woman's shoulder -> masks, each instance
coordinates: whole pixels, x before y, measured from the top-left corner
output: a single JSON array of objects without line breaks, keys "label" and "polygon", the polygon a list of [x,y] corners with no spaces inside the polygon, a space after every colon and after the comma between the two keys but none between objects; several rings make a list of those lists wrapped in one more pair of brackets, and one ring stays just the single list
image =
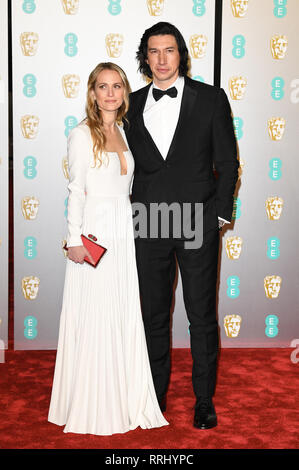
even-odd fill
[{"label": "woman's shoulder", "polygon": [[71,129],[70,133],[69,134],[69,138],[75,138],[79,139],[81,138],[86,141],[86,138],[90,138],[90,130],[88,125],[87,124],[86,119],[85,119],[78,124],[78,125]]}]

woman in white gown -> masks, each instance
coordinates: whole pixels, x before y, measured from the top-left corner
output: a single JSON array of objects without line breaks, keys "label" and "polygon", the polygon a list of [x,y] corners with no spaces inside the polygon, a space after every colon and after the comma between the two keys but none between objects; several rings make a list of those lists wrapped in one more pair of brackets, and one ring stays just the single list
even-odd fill
[{"label": "woman in white gown", "polygon": [[[161,412],[156,396],[152,379],[140,306],[132,214],[129,193],[134,167],[134,163],[121,123],[128,109],[128,98],[130,87],[126,76],[121,68],[111,63],[101,63],[89,75],[86,110],[87,118],[70,132],[68,140],[69,183],[68,216],[68,234],[67,238],[68,254],[55,369],[48,420],[58,425],[65,425],[64,432],[100,435],[124,433],[139,426],[144,429],[164,426],[168,424]],[[81,242],[81,234],[95,236],[98,243],[106,247],[107,251],[96,268],[83,261],[88,252]]]}]

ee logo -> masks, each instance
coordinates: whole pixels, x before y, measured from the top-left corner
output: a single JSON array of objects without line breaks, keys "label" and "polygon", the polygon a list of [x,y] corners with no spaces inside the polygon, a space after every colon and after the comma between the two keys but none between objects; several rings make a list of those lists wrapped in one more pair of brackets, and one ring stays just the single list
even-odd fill
[{"label": "ee logo", "polygon": [[76,34],[72,33],[67,33],[64,38],[65,46],[64,51],[66,55],[70,57],[74,57],[78,52],[77,44],[78,40]]},{"label": "ee logo", "polygon": [[205,4],[205,0],[193,0],[194,7],[193,5],[192,11],[194,15],[199,17],[204,15],[206,11]]},{"label": "ee logo", "polygon": [[241,215],[241,208],[240,210],[241,205],[241,201],[238,197],[234,197],[233,205],[233,209],[232,218],[234,219],[238,219]]},{"label": "ee logo", "polygon": [[232,43],[233,45],[232,54],[236,59],[240,59],[244,57],[245,53],[245,49],[244,47],[246,42],[244,36],[242,35],[237,35],[233,37]]},{"label": "ee logo", "polygon": [[234,117],[236,118],[233,118],[233,122],[235,133],[236,139],[239,140],[242,138],[243,134],[243,127],[244,123],[242,118],[238,117]]},{"label": "ee logo", "polygon": [[282,77],[275,77],[271,82],[272,89],[271,94],[272,98],[277,101],[282,99],[284,95],[284,92],[283,88],[285,83]]},{"label": "ee logo", "polygon": [[64,202],[65,209],[64,214],[64,215],[67,219],[68,212],[67,208],[68,204],[68,197],[67,197]]},{"label": "ee logo", "polygon": [[25,167],[23,171],[23,173],[26,178],[31,179],[35,178],[37,174],[37,170],[36,169],[37,161],[35,157],[31,156],[26,156],[28,157],[25,157],[23,162]]},{"label": "ee logo", "polygon": [[277,326],[279,322],[279,320],[277,316],[275,315],[268,315],[266,318],[265,322],[266,324],[265,332],[266,336],[271,338],[277,336],[278,332],[279,331]]},{"label": "ee logo", "polygon": [[287,7],[286,9],[287,0],[274,0],[274,8],[273,12],[276,18],[283,18],[287,13]]},{"label": "ee logo", "polygon": [[198,75],[195,76],[191,78],[195,79],[193,80],[199,81],[205,83],[205,81],[203,77]]},{"label": "ee logo", "polygon": [[26,74],[23,78],[23,82],[24,86],[23,89],[23,93],[26,97],[30,98],[35,96],[36,94],[36,86],[35,88],[36,82],[36,77],[32,74]]},{"label": "ee logo", "polygon": [[32,339],[36,338],[37,334],[37,328],[36,330],[37,323],[37,319],[33,316],[27,316],[24,321],[24,327],[25,325],[24,334],[25,338],[32,340]]},{"label": "ee logo", "polygon": [[227,286],[228,284],[227,293],[228,297],[233,298],[231,299],[239,297],[240,292],[239,287],[238,287],[240,284],[240,280],[238,276],[230,276],[227,280]]},{"label": "ee logo", "polygon": [[24,240],[24,247],[25,245],[24,256],[28,259],[33,259],[36,257],[37,253],[36,247],[37,245],[37,241],[35,237],[26,237]]},{"label": "ee logo", "polygon": [[64,123],[65,125],[65,131],[64,133],[66,137],[68,137],[70,130],[75,127],[78,123],[77,118],[73,116],[67,116],[65,119]]},{"label": "ee logo", "polygon": [[30,14],[34,12],[36,8],[35,1],[36,0],[24,0],[23,3],[22,8],[24,12],[25,13]]},{"label": "ee logo", "polygon": [[272,237],[267,240],[267,254],[268,258],[273,259],[277,259],[280,255],[280,249],[279,251],[280,242],[279,238],[275,237]]},{"label": "ee logo", "polygon": [[112,15],[117,15],[121,13],[121,4],[120,6],[121,0],[107,0],[109,1],[108,12]]},{"label": "ee logo", "polygon": [[282,165],[282,163],[281,159],[277,158],[272,158],[269,162],[270,169],[269,174],[268,172],[270,178],[275,181],[280,179],[282,175],[281,169]]}]

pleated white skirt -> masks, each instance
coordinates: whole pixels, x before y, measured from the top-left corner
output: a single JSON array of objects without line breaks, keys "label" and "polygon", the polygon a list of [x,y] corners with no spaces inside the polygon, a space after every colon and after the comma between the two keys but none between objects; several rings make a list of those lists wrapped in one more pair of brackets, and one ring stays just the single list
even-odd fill
[{"label": "pleated white skirt", "polygon": [[144,429],[164,426],[168,424],[161,412],[157,401],[150,369],[140,305],[138,279],[136,265],[131,206],[128,196],[119,196],[88,201],[86,205],[83,228],[83,233],[97,236],[98,242],[107,247],[107,251],[96,269],[86,263],[80,265],[67,260],[66,272],[55,369],[48,420],[58,425],[64,425],[64,432],[100,435],[108,435],[127,432],[140,426]]}]

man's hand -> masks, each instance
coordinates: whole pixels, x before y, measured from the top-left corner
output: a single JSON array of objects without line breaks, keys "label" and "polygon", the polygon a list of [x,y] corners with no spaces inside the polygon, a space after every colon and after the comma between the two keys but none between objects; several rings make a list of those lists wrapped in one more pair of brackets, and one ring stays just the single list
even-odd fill
[{"label": "man's hand", "polygon": [[227,222],[222,219],[218,219],[218,226],[221,231],[222,228]]},{"label": "man's hand", "polygon": [[69,247],[68,250],[68,258],[74,262],[77,263],[83,264],[85,256],[87,256],[94,265],[94,261],[88,250],[83,246],[75,246],[73,247]]}]

